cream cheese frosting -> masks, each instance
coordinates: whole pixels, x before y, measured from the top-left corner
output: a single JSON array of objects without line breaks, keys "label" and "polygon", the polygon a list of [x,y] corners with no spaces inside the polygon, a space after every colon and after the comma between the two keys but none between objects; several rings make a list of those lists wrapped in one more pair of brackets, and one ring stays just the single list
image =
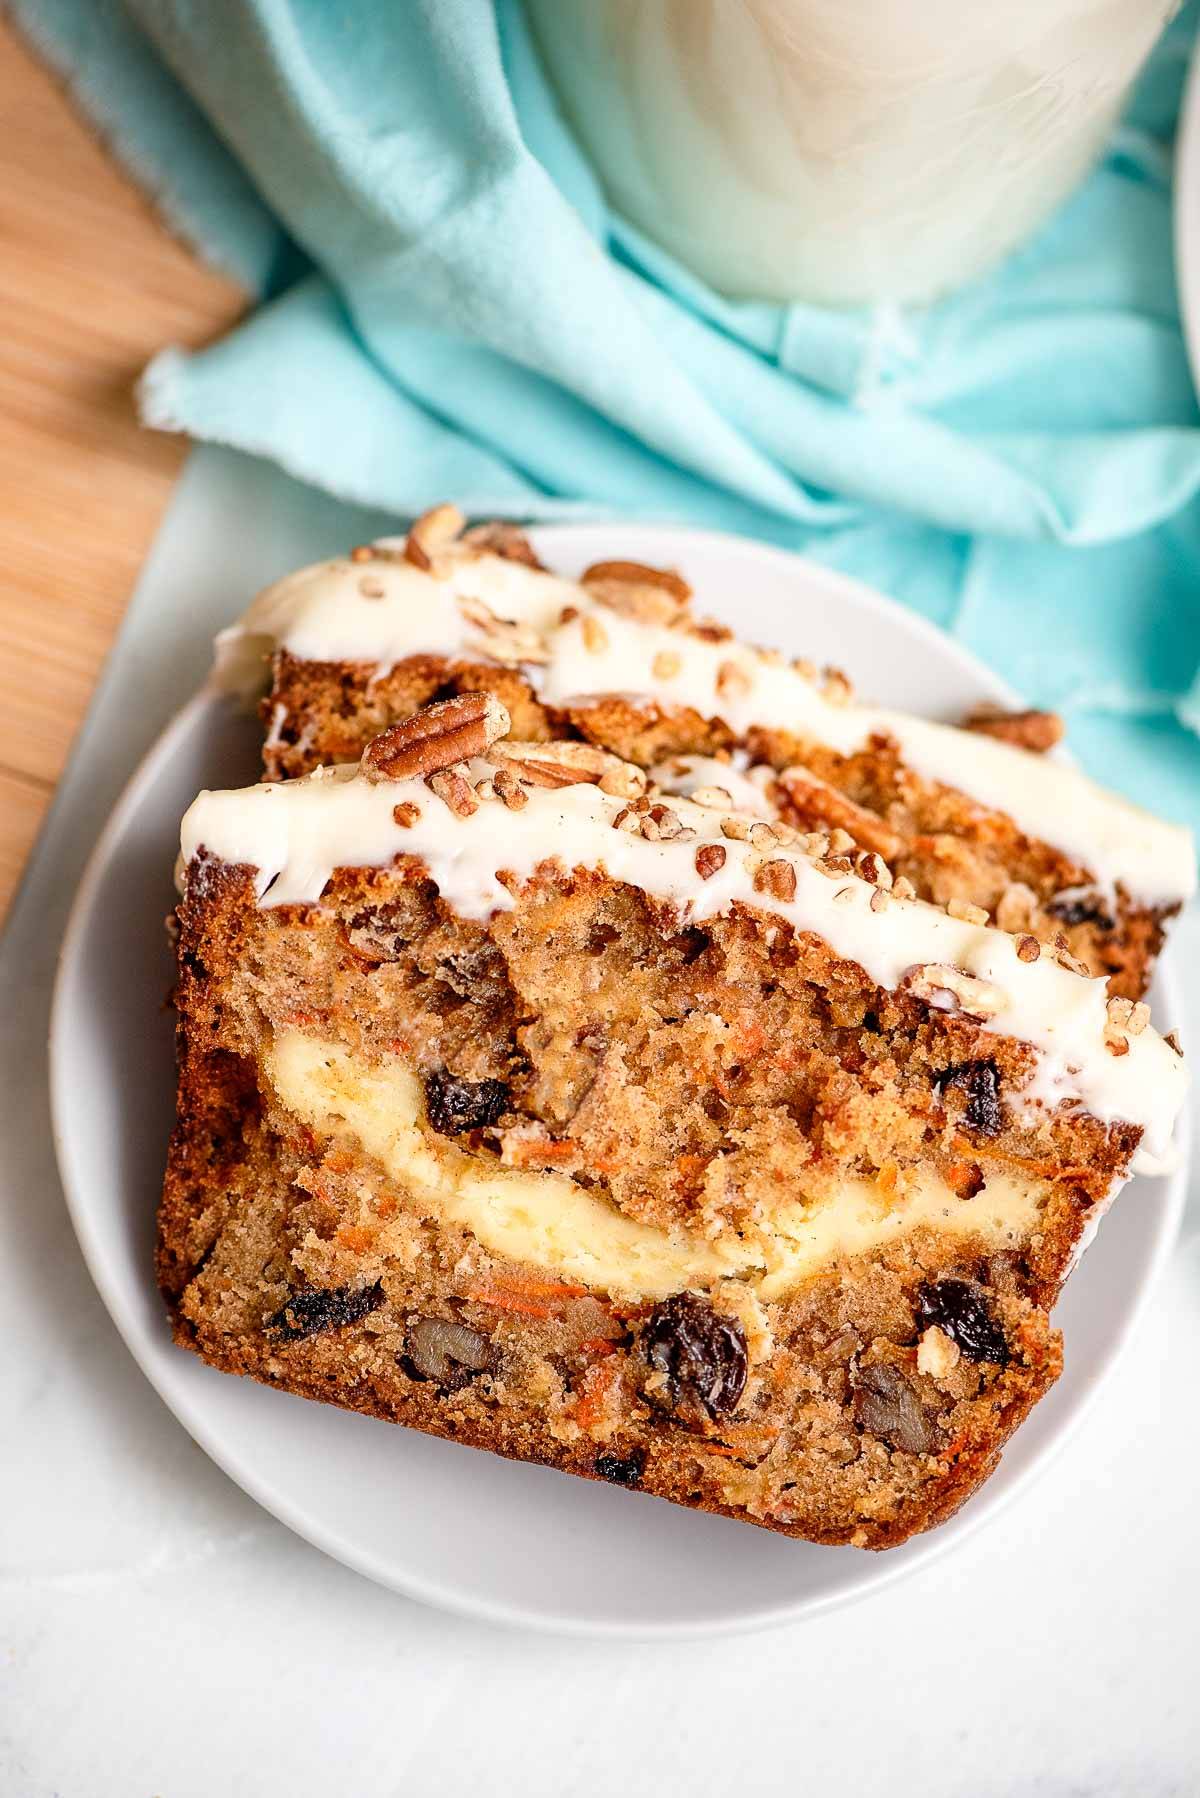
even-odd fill
[{"label": "cream cheese frosting", "polygon": [[379,545],[370,560],[332,560],[297,572],[264,591],[239,624],[217,638],[217,679],[243,694],[261,688],[265,658],[278,647],[303,660],[368,662],[381,676],[405,658],[423,653],[487,659],[495,646],[469,615],[472,600],[500,619],[532,628],[543,639],[544,659],[522,665],[525,675],[545,703],[577,703],[617,694],[720,719],[739,737],[753,728],[777,730],[848,756],[867,747],[876,735],[891,738],[912,770],[1008,815],[1025,835],[1057,848],[1110,894],[1118,886],[1146,905],[1174,905],[1193,894],[1196,878],[1192,835],[1097,786],[1076,769],[979,733],[844,699],[783,658],[730,640],[713,642],[682,624],[656,624],[615,612],[578,583],[461,544],[442,549],[428,572]]},{"label": "cream cheese frosting", "polygon": [[[201,793],[182,820],[181,853],[186,866],[203,849],[227,863],[251,866],[260,904],[316,903],[335,868],[384,867],[398,857],[417,857],[451,907],[466,916],[483,920],[517,903],[510,889],[550,861],[565,869],[600,870],[676,908],[682,920],[699,924],[744,904],[821,937],[838,957],[857,963],[877,985],[896,990],[919,969],[934,974],[930,1003],[952,1005],[955,984],[966,977],[963,1004],[982,1028],[1018,1039],[1036,1051],[1037,1062],[1026,1100],[1049,1107],[1065,1102],[1080,1104],[1105,1123],[1123,1120],[1142,1128],[1145,1156],[1162,1157],[1187,1088],[1187,1072],[1175,1051],[1149,1027],[1128,1036],[1126,1053],[1114,1054],[1106,1042],[1109,1020],[1105,982],[1075,973],[1045,953],[1027,962],[1008,933],[966,921],[922,901],[897,899],[855,874],[838,874],[792,847],[762,848],[723,833],[720,811],[682,799],[671,803],[687,837],[655,840],[613,826],[625,804],[592,785],[532,789],[519,811],[488,799],[468,816],[457,816],[418,778],[373,781],[353,767],[339,767],[284,783],[264,783],[238,791]],[[756,888],[755,877],[767,860],[788,865],[796,879],[789,896]],[[723,850],[723,864],[706,879],[697,872],[697,852],[707,844]],[[492,774],[490,763],[472,764],[475,780]]]}]

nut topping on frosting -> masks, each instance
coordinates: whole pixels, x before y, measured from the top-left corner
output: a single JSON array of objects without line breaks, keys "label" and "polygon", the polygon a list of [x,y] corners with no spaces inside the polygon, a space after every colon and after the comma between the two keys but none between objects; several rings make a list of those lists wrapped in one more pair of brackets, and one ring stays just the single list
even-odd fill
[{"label": "nut topping on frosting", "polygon": [[668,593],[681,605],[687,603],[692,595],[692,587],[677,570],[659,568],[629,560],[608,560],[594,563],[586,569],[582,577],[582,584],[589,587],[605,582],[656,587]]},{"label": "nut topping on frosting", "polygon": [[405,558],[421,569],[428,570],[432,567],[434,556],[439,549],[453,541],[460,533],[465,522],[459,509],[447,502],[431,509],[419,517],[411,526],[405,545]]},{"label": "nut topping on frosting", "polygon": [[1104,1036],[1106,1045],[1111,1053],[1119,1056],[1128,1053],[1130,1037],[1141,1035],[1150,1022],[1150,1007],[1144,1002],[1134,1002],[1124,997],[1115,996],[1108,999],[1106,1008],[1107,1014]]},{"label": "nut topping on frosting", "polygon": [[462,543],[483,553],[494,554],[504,560],[518,563],[544,573],[545,568],[527,536],[517,525],[506,521],[494,520],[475,525],[463,533]]},{"label": "nut topping on frosting", "polygon": [[483,653],[501,664],[515,667],[520,665],[545,666],[550,658],[543,636],[529,622],[504,619],[496,614],[480,599],[461,596],[458,601],[459,610],[467,623],[480,632],[482,639],[480,647]]},{"label": "nut topping on frosting", "polygon": [[597,784],[602,791],[621,798],[635,798],[645,791],[645,777],[641,770],[608,752],[586,743],[567,741],[537,742],[505,741],[496,745],[492,756],[511,768],[517,776],[531,786],[557,788],[582,784]]},{"label": "nut topping on frosting", "polygon": [[992,1017],[1002,1011],[1008,1003],[1006,994],[994,983],[967,975],[952,967],[935,964],[927,964],[911,969],[902,984],[905,990],[937,1009],[958,1010],[978,1018]]},{"label": "nut topping on frosting", "polygon": [[820,780],[804,767],[796,766],[783,771],[777,778],[794,809],[806,821],[817,827],[846,829],[860,845],[879,853],[886,861],[899,857],[903,847],[903,841],[878,814],[858,805],[837,789]]},{"label": "nut topping on frosting", "polygon": [[436,771],[427,777],[426,784],[448,807],[457,817],[464,818],[471,816],[478,809],[478,800],[468,778],[465,765],[461,765]]},{"label": "nut topping on frosting", "polygon": [[768,862],[755,873],[753,883],[755,892],[765,892],[786,903],[794,900],[797,883],[796,869],[792,863],[783,859],[776,859]]},{"label": "nut topping on frosting", "polygon": [[1054,712],[1035,710],[1008,712],[982,708],[965,718],[963,727],[978,734],[986,735],[1034,753],[1044,753],[1055,747],[1063,738],[1065,728],[1062,718]]},{"label": "nut topping on frosting", "polygon": [[723,699],[729,700],[747,695],[752,687],[752,679],[746,669],[734,660],[725,660],[718,667],[716,686],[717,694]]},{"label": "nut topping on frosting", "polygon": [[584,645],[589,654],[598,655],[604,654],[609,646],[609,638],[600,620],[592,614],[585,614],[582,620],[581,629]]},{"label": "nut topping on frosting", "polygon": [[509,810],[522,810],[528,804],[528,794],[514,770],[506,765],[497,768],[492,784],[495,794]]},{"label": "nut topping on frosting", "polygon": [[655,568],[635,562],[618,560],[595,563],[584,572],[581,583],[592,597],[610,609],[644,624],[669,626],[682,619],[691,598],[692,588],[676,571]]},{"label": "nut topping on frosting", "polygon": [[429,706],[410,717],[387,728],[369,744],[360,762],[363,775],[370,781],[395,780],[432,774],[475,756],[480,756],[511,728],[509,714],[503,704],[491,694],[467,693]]}]

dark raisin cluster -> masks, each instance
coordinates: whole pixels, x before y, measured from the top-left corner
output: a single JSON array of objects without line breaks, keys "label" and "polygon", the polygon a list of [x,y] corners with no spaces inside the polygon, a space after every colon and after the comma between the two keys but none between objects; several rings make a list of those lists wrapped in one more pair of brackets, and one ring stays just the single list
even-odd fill
[{"label": "dark raisin cluster", "polygon": [[428,1117],[433,1128],[442,1134],[455,1135],[495,1124],[508,1106],[509,1094],[504,1082],[491,1078],[476,1082],[459,1079],[444,1071],[431,1074],[424,1080]]},{"label": "dark raisin cluster", "polygon": [[1004,1367],[1009,1359],[1008,1345],[1003,1331],[992,1315],[983,1293],[969,1281],[945,1277],[934,1284],[923,1284],[918,1295],[917,1315],[923,1327],[937,1326],[956,1344],[967,1359],[977,1362],[992,1362]]},{"label": "dark raisin cluster", "polygon": [[728,1414],[736,1408],[747,1382],[748,1360],[744,1330],[737,1320],[715,1311],[705,1298],[683,1291],[656,1305],[643,1332],[642,1349],[652,1369],[666,1375],[666,1384],[647,1395],[670,1410],[684,1423],[697,1424]]},{"label": "dark raisin cluster", "polygon": [[265,1328],[286,1341],[295,1341],[323,1332],[344,1327],[359,1321],[383,1305],[385,1298],[382,1286],[377,1282],[371,1286],[356,1288],[341,1287],[332,1289],[306,1288],[293,1292],[284,1305],[266,1321]]},{"label": "dark raisin cluster", "polygon": [[1003,1127],[1004,1116],[1000,1096],[1000,1075],[995,1061],[989,1058],[970,1061],[948,1071],[945,1077],[946,1082],[959,1086],[967,1096],[962,1121],[969,1128],[985,1136],[995,1136]]},{"label": "dark raisin cluster", "polygon": [[1090,892],[1076,895],[1062,895],[1049,901],[1046,907],[1048,912],[1069,927],[1093,923],[1100,931],[1111,932],[1115,927],[1115,922],[1101,894]]},{"label": "dark raisin cluster", "polygon": [[596,1457],[593,1466],[594,1472],[601,1478],[618,1485],[632,1489],[640,1485],[644,1469],[643,1458],[638,1452],[626,1458],[603,1454]]}]

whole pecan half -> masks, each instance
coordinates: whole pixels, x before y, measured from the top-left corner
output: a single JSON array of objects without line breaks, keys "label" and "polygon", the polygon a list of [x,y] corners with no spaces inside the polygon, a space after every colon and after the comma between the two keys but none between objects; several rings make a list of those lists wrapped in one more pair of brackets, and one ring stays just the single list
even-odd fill
[{"label": "whole pecan half", "polygon": [[657,568],[630,560],[605,560],[590,565],[582,575],[582,584],[589,586],[601,581],[633,584],[657,587],[666,591],[682,604],[690,599],[692,592],[690,585],[677,570]]},{"label": "whole pecan half", "polygon": [[639,797],[645,790],[646,778],[642,770],[593,745],[575,741],[521,742],[509,740],[497,745],[492,758],[511,768],[521,780],[532,786],[554,788],[583,784],[598,785],[605,792],[623,798]]},{"label": "whole pecan half", "polygon": [[1043,753],[1055,747],[1062,739],[1065,727],[1062,718],[1057,713],[1032,709],[1012,712],[985,710],[978,711],[965,718],[963,727],[977,734],[983,734],[1035,753]]},{"label": "whole pecan half", "polygon": [[692,591],[686,580],[674,570],[657,569],[637,562],[616,560],[594,563],[583,574],[582,583],[592,597],[611,610],[648,624],[672,625],[682,620],[687,612]]},{"label": "whole pecan half", "polygon": [[844,829],[862,846],[879,854],[887,862],[899,856],[903,845],[901,839],[878,814],[861,806],[801,766],[786,768],[778,777],[778,783],[788,800],[792,822],[807,830],[837,828]]},{"label": "whole pecan half", "polygon": [[493,694],[465,693],[428,706],[409,717],[390,726],[368,744],[360,764],[366,779],[378,781],[429,775],[486,752],[510,727],[509,713]]}]

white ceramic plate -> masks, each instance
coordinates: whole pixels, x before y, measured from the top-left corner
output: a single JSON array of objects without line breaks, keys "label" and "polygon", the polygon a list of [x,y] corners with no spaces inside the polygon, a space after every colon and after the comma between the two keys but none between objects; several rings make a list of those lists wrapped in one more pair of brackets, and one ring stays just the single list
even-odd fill
[{"label": "white ceramic plate", "polygon": [[[154,1216],[173,1104],[172,1020],[162,1004],[172,975],[163,932],[180,816],[199,787],[246,783],[257,773],[258,730],[215,695],[202,694],[179,715],[134,775],[89,861],[64,942],[52,1018],[51,1078],[58,1160],[76,1229],[97,1286],[135,1357],[166,1402],[207,1452],[254,1497],[302,1536],[363,1573],[412,1597],[480,1618],[578,1634],[660,1636],[716,1633],[795,1620],[876,1588],[947,1550],[1024,1487],[1077,1418],[1126,1339],[1179,1223],[1184,1179],[1139,1180],[1122,1195],[1059,1308],[1066,1337],[1066,1373],[1008,1449],[1001,1470],[963,1512],[932,1535],[882,1555],[816,1547],[540,1468],[519,1465],[220,1375],[171,1344],[151,1268]],[[634,525],[547,528],[535,534],[548,563],[569,573],[612,554],[680,566],[697,589],[700,606],[755,639],[846,667],[866,695],[954,719],[980,701],[1012,697],[978,662],[927,624],[863,586],[783,553],[715,534]],[[1154,1001],[1160,1028],[1177,1021],[1161,977]]]}]

